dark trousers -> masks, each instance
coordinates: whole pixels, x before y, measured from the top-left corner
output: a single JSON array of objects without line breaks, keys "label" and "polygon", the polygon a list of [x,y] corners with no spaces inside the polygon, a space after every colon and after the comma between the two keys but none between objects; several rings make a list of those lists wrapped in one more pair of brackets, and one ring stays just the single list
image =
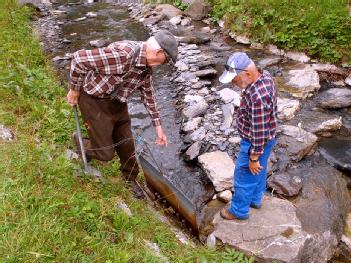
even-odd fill
[{"label": "dark trousers", "polygon": [[89,150],[89,146],[86,151],[87,155],[92,158],[103,161],[110,161],[114,156],[116,152],[119,157],[121,166],[120,167],[122,173],[126,178],[128,180],[135,180],[138,174],[139,170],[138,164],[135,155],[135,147],[131,127],[131,122],[128,110],[127,103],[122,103],[117,100],[105,99],[101,99],[91,96],[84,92],[81,92],[79,99],[79,107],[84,119],[84,123],[89,135],[90,143],[90,149],[94,149],[109,146],[121,142],[118,146],[101,150]]}]

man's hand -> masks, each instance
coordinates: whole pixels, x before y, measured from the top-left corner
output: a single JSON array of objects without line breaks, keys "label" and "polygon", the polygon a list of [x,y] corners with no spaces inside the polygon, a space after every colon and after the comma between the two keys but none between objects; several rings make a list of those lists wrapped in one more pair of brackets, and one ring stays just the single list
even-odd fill
[{"label": "man's hand", "polygon": [[[257,155],[251,154],[250,156],[249,165],[249,169],[252,174],[259,174],[263,168],[260,164],[259,160],[257,159],[259,159],[259,155]],[[254,161],[251,161],[252,160]]]},{"label": "man's hand", "polygon": [[156,132],[157,138],[155,143],[158,145],[163,145],[167,146],[168,142],[167,143],[167,138],[164,132],[163,131],[162,126],[156,126]]},{"label": "man's hand", "polygon": [[81,92],[77,91],[70,89],[66,97],[67,101],[72,107],[78,104],[78,101],[80,93]]}]

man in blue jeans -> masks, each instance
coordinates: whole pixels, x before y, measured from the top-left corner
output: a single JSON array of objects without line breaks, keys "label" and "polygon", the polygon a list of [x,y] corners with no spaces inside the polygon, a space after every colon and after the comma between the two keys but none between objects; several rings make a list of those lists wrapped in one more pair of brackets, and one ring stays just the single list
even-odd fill
[{"label": "man in blue jeans", "polygon": [[249,207],[259,209],[261,206],[264,193],[266,189],[266,175],[268,158],[275,144],[277,120],[276,114],[277,110],[277,102],[275,85],[271,76],[267,71],[260,72],[257,68],[252,60],[244,52],[237,52],[230,56],[225,66],[225,70],[219,80],[223,83],[230,83],[242,89],[240,106],[237,112],[236,122],[238,131],[241,138],[240,149],[237,159],[234,174],[234,193],[229,210],[225,208],[219,213],[223,218],[228,220],[239,219],[247,219],[249,216]]}]

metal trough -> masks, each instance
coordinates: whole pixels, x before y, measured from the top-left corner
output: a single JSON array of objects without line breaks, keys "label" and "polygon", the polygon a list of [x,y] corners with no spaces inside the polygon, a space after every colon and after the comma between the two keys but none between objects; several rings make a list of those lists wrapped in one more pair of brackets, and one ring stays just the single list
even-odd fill
[{"label": "metal trough", "polygon": [[180,191],[165,177],[144,157],[141,154],[139,157],[139,161],[143,170],[146,181],[149,187],[160,194],[162,198],[166,199],[176,212],[177,212],[189,223],[196,234],[199,232],[196,217],[196,210],[194,206],[186,196]]}]

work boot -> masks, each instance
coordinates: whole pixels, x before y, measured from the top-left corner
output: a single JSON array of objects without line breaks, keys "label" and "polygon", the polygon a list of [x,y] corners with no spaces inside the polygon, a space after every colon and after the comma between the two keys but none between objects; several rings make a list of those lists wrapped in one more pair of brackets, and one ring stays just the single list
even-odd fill
[{"label": "work boot", "polygon": [[240,218],[236,216],[229,212],[227,208],[223,208],[220,212],[220,216],[224,219],[229,220],[244,220],[248,219],[248,217],[244,218]]},{"label": "work boot", "polygon": [[134,181],[130,181],[128,182],[131,192],[132,190],[133,196],[137,199],[145,199],[145,196],[143,191],[138,184]]},{"label": "work boot", "polygon": [[[81,156],[81,149],[79,141],[79,137],[77,132],[74,132],[71,137],[75,145],[75,152]],[[91,148],[91,144],[89,139],[87,138],[82,138],[83,143],[87,160],[89,162],[91,161],[91,157],[87,154],[87,149]]]}]

